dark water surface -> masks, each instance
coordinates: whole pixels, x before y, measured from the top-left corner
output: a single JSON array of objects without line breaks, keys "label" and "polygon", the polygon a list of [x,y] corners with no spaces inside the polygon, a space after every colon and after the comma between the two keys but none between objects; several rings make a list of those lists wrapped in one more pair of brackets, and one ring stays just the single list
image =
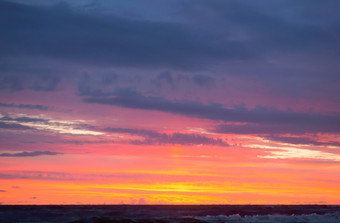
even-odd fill
[{"label": "dark water surface", "polygon": [[35,222],[40,223],[44,222],[89,223],[203,223],[207,222],[212,223],[235,222],[254,223],[258,222],[301,223],[314,222],[327,223],[340,223],[340,205],[0,205],[0,223],[24,223]]}]

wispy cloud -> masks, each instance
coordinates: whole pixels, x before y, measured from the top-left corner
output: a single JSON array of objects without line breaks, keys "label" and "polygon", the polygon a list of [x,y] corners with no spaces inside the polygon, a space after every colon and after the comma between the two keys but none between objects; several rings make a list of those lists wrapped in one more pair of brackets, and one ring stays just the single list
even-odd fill
[{"label": "wispy cloud", "polygon": [[22,104],[6,103],[0,103],[0,105],[1,107],[16,108],[30,109],[45,110],[49,109],[49,107],[47,106],[42,105],[26,104]]},{"label": "wispy cloud", "polygon": [[100,132],[91,130],[88,129],[88,125],[83,123],[82,121],[76,120],[62,120],[49,118],[45,117],[43,118],[36,116],[22,115],[4,116],[0,114],[0,127],[4,128],[15,129],[32,129],[48,131],[56,132],[61,134],[84,135],[101,135],[104,133]]},{"label": "wispy cloud", "polygon": [[137,140],[129,140],[128,143],[138,145],[152,145],[159,144],[157,145],[166,144],[192,145],[209,145],[230,146],[220,138],[215,139],[215,138],[205,136],[201,134],[185,133],[173,132],[175,133],[160,133],[160,132],[143,129],[139,129],[117,128],[107,128],[102,130],[107,132],[122,133],[126,133],[132,135],[136,135],[140,136],[144,138],[143,140],[135,139]]},{"label": "wispy cloud", "polygon": [[302,137],[298,136],[294,137],[288,136],[281,136],[273,135],[271,136],[266,136],[266,140],[267,139],[274,141],[292,144],[301,145],[306,145],[325,146],[340,146],[340,142],[332,141],[325,142],[314,140],[310,138],[306,137]]},{"label": "wispy cloud", "polygon": [[315,150],[305,149],[295,147],[281,146],[277,146],[261,145],[253,144],[251,145],[246,145],[243,147],[253,148],[257,148],[266,150],[267,153],[268,151],[268,155],[258,155],[259,158],[272,159],[299,159],[306,160],[304,159],[323,160],[332,161],[336,162],[340,162],[340,155],[332,153]]},{"label": "wispy cloud", "polygon": [[42,171],[4,171],[0,172],[0,179],[34,179],[47,180],[66,181],[85,180],[106,179],[110,179],[114,178],[119,179],[134,179],[147,177],[147,175],[145,174],[118,173],[106,174],[108,173],[98,173],[92,174],[65,172]]},{"label": "wispy cloud", "polygon": [[28,126],[26,126],[19,124],[15,123],[11,123],[1,122],[0,120],[0,128],[4,129],[15,130],[32,130],[35,129]]},{"label": "wispy cloud", "polygon": [[0,157],[32,157],[46,155],[57,155],[64,154],[59,152],[45,151],[34,151],[32,152],[27,152],[11,153],[2,153],[1,152]]}]

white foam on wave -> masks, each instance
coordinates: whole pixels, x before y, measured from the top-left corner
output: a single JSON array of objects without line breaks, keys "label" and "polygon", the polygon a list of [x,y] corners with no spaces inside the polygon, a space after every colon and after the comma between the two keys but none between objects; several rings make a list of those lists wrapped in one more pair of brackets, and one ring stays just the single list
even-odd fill
[{"label": "white foam on wave", "polygon": [[204,221],[211,223],[222,223],[220,222],[227,223],[290,223],[294,222],[299,223],[340,223],[340,213],[334,213],[321,215],[316,214],[304,215],[267,215],[247,216],[241,217],[240,215],[236,215],[226,216],[222,215],[216,216],[196,217],[196,219]]}]

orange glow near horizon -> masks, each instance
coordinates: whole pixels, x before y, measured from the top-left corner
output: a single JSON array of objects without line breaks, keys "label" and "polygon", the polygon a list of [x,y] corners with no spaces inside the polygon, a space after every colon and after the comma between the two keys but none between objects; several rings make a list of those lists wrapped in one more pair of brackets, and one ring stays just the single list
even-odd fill
[{"label": "orange glow near horizon", "polygon": [[[301,162],[291,160],[259,158],[257,154],[264,154],[259,148],[237,147],[203,146],[182,146],[178,145],[160,146],[140,146],[109,144],[104,148],[89,146],[73,147],[74,154],[61,154],[62,160],[55,157],[46,156],[26,158],[1,157],[1,167],[3,178],[8,178],[0,180],[2,190],[7,192],[1,194],[1,204],[251,204],[340,204],[340,197],[338,190],[340,182],[335,180],[339,173],[339,163],[325,162],[313,163],[313,160]],[[260,144],[262,139],[257,138],[248,140],[256,140]],[[82,149],[84,153],[76,153]],[[244,140],[241,135],[240,140]],[[308,174],[313,171],[313,175]]]}]

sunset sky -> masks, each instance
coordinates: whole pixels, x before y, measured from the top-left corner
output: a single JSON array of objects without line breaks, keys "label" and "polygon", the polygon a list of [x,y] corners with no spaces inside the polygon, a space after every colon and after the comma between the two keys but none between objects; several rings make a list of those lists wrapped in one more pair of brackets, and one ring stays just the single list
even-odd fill
[{"label": "sunset sky", "polygon": [[340,204],[340,2],[336,0],[258,0],[68,0],[0,0],[0,204]]}]

